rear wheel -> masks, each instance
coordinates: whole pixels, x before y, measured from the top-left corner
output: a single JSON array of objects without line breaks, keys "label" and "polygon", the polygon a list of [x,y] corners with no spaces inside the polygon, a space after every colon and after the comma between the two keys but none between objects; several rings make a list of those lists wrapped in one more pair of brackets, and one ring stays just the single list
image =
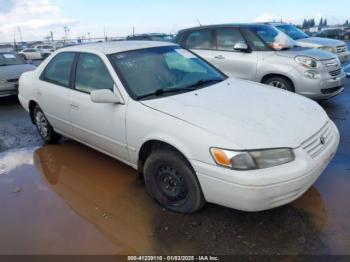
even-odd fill
[{"label": "rear wheel", "polygon": [[33,112],[34,122],[40,135],[44,141],[46,143],[51,144],[57,142],[60,138],[61,136],[57,133],[55,132],[53,128],[48,121],[45,115],[41,109],[38,105],[36,105],[33,110]]},{"label": "rear wheel", "polygon": [[280,76],[275,76],[273,77],[268,78],[262,82],[265,83],[263,84],[269,85],[274,87],[292,92],[295,92],[293,85],[290,80],[284,77]]},{"label": "rear wheel", "polygon": [[195,173],[185,158],[174,150],[167,148],[160,148],[153,151],[146,161],[144,168],[144,176],[146,187],[151,196],[159,202],[164,207],[172,211],[180,213],[192,213],[197,211],[203,207],[205,203],[205,200],[199,183]]}]

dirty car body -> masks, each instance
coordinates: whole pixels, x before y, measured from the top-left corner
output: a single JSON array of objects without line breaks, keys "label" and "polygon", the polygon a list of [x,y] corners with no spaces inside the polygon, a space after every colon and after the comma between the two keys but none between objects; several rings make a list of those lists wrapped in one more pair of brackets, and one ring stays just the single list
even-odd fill
[{"label": "dirty car body", "polygon": [[[332,159],[339,145],[339,134],[337,128],[320,106],[311,100],[295,94],[256,83],[229,78],[199,57],[175,44],[157,42],[135,41],[110,43],[73,47],[57,51],[39,66],[36,71],[24,74],[20,80],[19,99],[23,107],[29,112],[41,135],[45,141],[52,142],[56,136],[48,137],[56,133],[72,138],[115,158],[137,169],[144,177],[146,186],[151,196],[169,210],[184,213],[191,213],[200,209],[206,201],[245,211],[259,211],[273,208],[289,203],[302,195],[316,180]],[[303,128],[297,127],[303,122]]]},{"label": "dirty car body", "polygon": [[270,25],[260,24],[226,24],[222,25],[212,25],[186,29],[179,32],[175,40],[180,45],[194,52],[205,59],[230,76],[274,86],[280,88],[303,95],[310,98],[319,100],[328,99],[339,94],[344,90],[343,87],[346,77],[337,56],[325,51],[306,48],[296,47],[290,38]]}]

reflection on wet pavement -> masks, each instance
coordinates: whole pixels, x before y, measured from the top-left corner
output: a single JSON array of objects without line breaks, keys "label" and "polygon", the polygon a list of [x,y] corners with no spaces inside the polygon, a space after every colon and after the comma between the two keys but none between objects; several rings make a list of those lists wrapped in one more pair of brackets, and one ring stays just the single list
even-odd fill
[{"label": "reflection on wet pavement", "polygon": [[0,208],[1,212],[0,235],[0,254],[160,254],[187,254],[191,253],[230,254],[320,254],[330,253],[343,254],[350,253],[350,229],[347,222],[350,209],[345,196],[349,190],[349,179],[345,176],[334,176],[326,171],[322,179],[301,198],[291,205],[269,211],[257,213],[245,213],[209,204],[202,212],[190,216],[175,214],[162,209],[147,194],[142,181],[138,177],[135,171],[115,160],[79,144],[70,142],[64,144],[25,150],[11,151],[0,154]]}]

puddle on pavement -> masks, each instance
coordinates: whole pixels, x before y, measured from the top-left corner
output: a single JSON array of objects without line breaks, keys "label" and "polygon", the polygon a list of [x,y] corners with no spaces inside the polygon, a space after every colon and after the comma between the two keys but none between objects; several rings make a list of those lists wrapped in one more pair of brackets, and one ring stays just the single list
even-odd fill
[{"label": "puddle on pavement", "polygon": [[213,205],[209,205],[199,213],[187,216],[172,213],[164,210],[147,195],[144,185],[134,170],[115,160],[77,143],[68,143],[34,149],[11,151],[0,154],[0,254],[161,254],[196,254],[200,253],[221,254],[285,254],[350,253],[350,229],[348,225],[349,206],[345,197],[349,189],[349,181],[342,177],[327,175],[301,198],[291,205],[269,211],[257,213],[245,213]]}]

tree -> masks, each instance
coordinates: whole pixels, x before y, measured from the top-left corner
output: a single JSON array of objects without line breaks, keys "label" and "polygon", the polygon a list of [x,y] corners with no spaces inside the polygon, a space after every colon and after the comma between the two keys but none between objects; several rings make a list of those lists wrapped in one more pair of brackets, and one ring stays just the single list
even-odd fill
[{"label": "tree", "polygon": [[325,19],[324,22],[324,27],[327,27],[328,25],[327,19]]},{"label": "tree", "polygon": [[344,26],[349,26],[349,21],[347,19],[346,22],[345,21]]},{"label": "tree", "polygon": [[324,26],[323,25],[323,18],[321,18],[319,24],[320,27]]}]

